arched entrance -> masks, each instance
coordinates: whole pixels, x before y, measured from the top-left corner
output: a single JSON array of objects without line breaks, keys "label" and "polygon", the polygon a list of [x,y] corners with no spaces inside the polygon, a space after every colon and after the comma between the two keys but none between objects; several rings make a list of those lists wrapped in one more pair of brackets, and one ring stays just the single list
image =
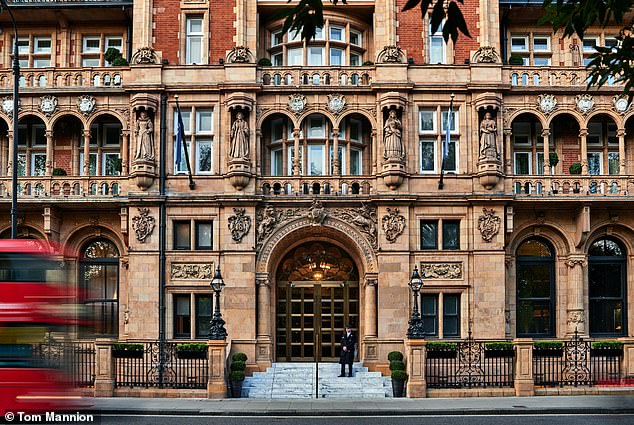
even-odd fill
[{"label": "arched entrance", "polygon": [[279,264],[276,275],[276,356],[278,361],[314,361],[317,352],[320,359],[326,361],[333,361],[339,359],[340,349],[338,341],[344,330],[344,325],[349,324],[357,335],[359,327],[359,274],[356,264],[347,253],[335,245],[325,242],[307,242],[288,252]]}]

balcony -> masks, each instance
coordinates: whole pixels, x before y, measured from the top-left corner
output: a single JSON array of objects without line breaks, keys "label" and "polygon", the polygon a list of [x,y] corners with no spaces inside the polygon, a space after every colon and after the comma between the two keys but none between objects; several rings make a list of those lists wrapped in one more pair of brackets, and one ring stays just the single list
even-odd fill
[{"label": "balcony", "polygon": [[612,197],[627,196],[629,192],[628,187],[628,182],[630,178],[626,176],[598,176],[566,175],[564,176],[516,176],[512,178],[513,193],[518,197],[593,197],[599,196]]},{"label": "balcony", "polygon": [[300,67],[262,67],[258,69],[257,78],[260,83],[264,86],[315,87],[321,86],[332,87],[369,87],[375,78],[375,70],[373,66],[359,67]]},{"label": "balcony", "polygon": [[[126,67],[104,67],[102,68],[59,68],[25,69],[21,70],[21,74],[20,87],[28,89],[31,88],[82,88],[89,87],[118,88],[122,87],[124,74],[130,70]],[[9,88],[13,87],[13,75],[11,69],[0,72],[0,89]]]},{"label": "balcony", "polygon": [[[88,177],[78,176],[38,176],[36,177],[19,177],[18,190],[18,195],[20,199],[26,198],[31,199],[81,199],[114,198],[128,196],[128,177],[118,176],[92,176]],[[0,181],[0,199],[11,197],[11,177],[2,177]]]},{"label": "balcony", "polygon": [[374,181],[375,178],[371,176],[343,176],[339,177],[327,176],[303,176],[299,177],[283,176],[277,177],[265,177],[258,180],[258,192],[264,195],[284,196],[307,195],[311,196],[315,195],[338,196],[361,195],[368,195],[375,192]]},{"label": "balcony", "polygon": [[133,0],[6,0],[13,7],[21,8],[30,7],[77,7],[88,6],[111,7],[129,6],[133,5]]}]

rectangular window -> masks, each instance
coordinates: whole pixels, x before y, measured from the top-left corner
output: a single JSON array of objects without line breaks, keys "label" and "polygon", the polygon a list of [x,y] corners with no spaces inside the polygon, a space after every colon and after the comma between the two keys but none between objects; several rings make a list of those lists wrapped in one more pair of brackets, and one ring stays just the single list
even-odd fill
[{"label": "rectangular window", "polygon": [[287,50],[288,64],[288,66],[302,66],[303,64],[303,49],[299,48],[293,48]]},{"label": "rectangular window", "polygon": [[329,33],[329,37],[331,41],[344,41],[345,36],[345,32],[344,28],[334,26],[330,26]]},{"label": "rectangular window", "polygon": [[[91,176],[95,176],[97,172],[97,153],[90,153],[89,156],[89,175]],[[83,152],[84,151],[80,152],[80,175],[85,175],[83,166],[84,164],[84,156]]]},{"label": "rectangular window", "polygon": [[123,38],[119,36],[107,36],[105,39],[105,50],[106,52],[109,48],[113,48],[119,51],[119,53],[124,54],[123,45]]},{"label": "rectangular window", "polygon": [[362,59],[361,55],[355,53],[351,53],[350,56],[350,66],[361,66],[362,64]]},{"label": "rectangular window", "polygon": [[361,47],[362,45],[362,34],[356,31],[351,30],[350,33],[350,44],[355,45]]},{"label": "rectangular window", "polygon": [[607,135],[608,145],[618,145],[617,128],[616,124],[612,122],[611,124],[610,121],[607,125]]},{"label": "rectangular window", "polygon": [[551,64],[551,58],[549,57],[539,57],[535,56],[533,61],[535,66],[550,66]]},{"label": "rectangular window", "polygon": [[450,294],[443,294],[443,338],[456,338],[460,337],[460,295]]},{"label": "rectangular window", "polygon": [[436,133],[436,112],[432,110],[420,110],[419,113],[419,133]]},{"label": "rectangular window", "polygon": [[120,161],[120,157],[119,153],[105,153],[103,157],[103,161],[102,168],[104,171],[104,175],[109,176],[116,176],[120,175],[121,164]]},{"label": "rectangular window", "polygon": [[100,59],[98,58],[84,58],[82,61],[82,66],[85,67],[99,67],[100,65]]},{"label": "rectangular window", "polygon": [[203,64],[203,17],[187,17],[186,22],[186,64]]},{"label": "rectangular window", "polygon": [[277,53],[272,56],[272,65],[275,66],[283,66],[283,53]]},{"label": "rectangular window", "polygon": [[[459,126],[458,119],[458,115],[456,110],[452,110],[451,123],[450,133],[457,133],[457,130]],[[442,120],[442,126],[441,131],[442,129],[443,134],[445,134],[447,127],[448,115],[448,111],[443,111],[441,112]]]},{"label": "rectangular window", "polygon": [[599,44],[599,37],[597,36],[586,36],[583,40],[583,52],[591,54],[596,52],[596,48]]},{"label": "rectangular window", "polygon": [[324,35],[323,28],[319,27],[316,27],[315,29],[315,33],[314,40],[324,40]]},{"label": "rectangular window", "polygon": [[209,250],[213,249],[213,222],[209,221],[196,221],[195,225],[196,237],[196,250]]},{"label": "rectangular window", "polygon": [[537,169],[537,174],[540,175],[544,175],[544,156],[543,152],[537,152],[537,163],[536,161]]},{"label": "rectangular window", "polygon": [[528,52],[528,36],[511,36],[511,51],[514,52]]},{"label": "rectangular window", "polygon": [[421,250],[434,250],[438,249],[438,220],[422,220],[420,224],[421,228]]},{"label": "rectangular window", "polygon": [[324,155],[324,145],[309,145],[308,149],[309,175],[324,175],[324,164],[325,160]]},{"label": "rectangular window", "polygon": [[443,250],[460,250],[460,220],[443,220],[442,224],[443,238]]},{"label": "rectangular window", "polygon": [[550,52],[550,37],[546,36],[534,36],[533,39],[533,51],[536,52]]},{"label": "rectangular window", "polygon": [[362,175],[362,154],[361,150],[355,149],[350,149],[350,175]]},{"label": "rectangular window", "polygon": [[276,176],[283,176],[283,152],[282,148],[272,150],[271,156],[271,175]]},{"label": "rectangular window", "polygon": [[350,128],[349,136],[350,140],[355,141],[361,141],[361,122],[353,119],[350,119],[350,124],[349,128]]},{"label": "rectangular window", "polygon": [[83,36],[83,46],[82,53],[94,53],[99,54],[100,52],[101,40],[100,36]]},{"label": "rectangular window", "polygon": [[436,33],[432,33],[431,25],[430,23],[429,30],[429,52],[430,64],[445,64],[445,56],[446,44],[443,38],[442,33],[442,26],[443,24],[439,26]]},{"label": "rectangular window", "polygon": [[51,38],[49,37],[34,37],[34,53],[37,54],[50,54],[51,52]]},{"label": "rectangular window", "polygon": [[603,145],[602,136],[602,123],[594,122],[596,123],[588,123],[587,127],[588,131],[586,141],[588,145]]},{"label": "rectangular window", "polygon": [[[181,115],[185,134],[191,134],[191,111],[187,110],[182,110],[181,108]],[[178,130],[177,126],[178,124],[178,114],[176,110],[174,113],[174,134],[176,134]]]},{"label": "rectangular window", "polygon": [[30,47],[29,38],[27,37],[18,37],[18,50],[19,56],[28,55],[30,52]]},{"label": "rectangular window", "polygon": [[593,175],[603,175],[602,152],[588,152],[587,156],[588,168],[588,174]]},{"label": "rectangular window", "polygon": [[174,221],[174,250],[191,250],[191,225],[190,221]]},{"label": "rectangular window", "polygon": [[620,170],[619,157],[619,153],[617,152],[608,152],[608,170],[610,175],[618,175]]},{"label": "rectangular window", "polygon": [[114,124],[104,124],[103,128],[104,132],[104,144],[110,146],[117,146],[120,144],[120,140],[121,126]]},{"label": "rectangular window", "polygon": [[435,165],[436,163],[436,140],[420,140],[421,160],[421,173],[434,173],[436,169]]},{"label": "rectangular window", "polygon": [[196,173],[212,173],[213,144],[211,140],[204,140],[196,139]]},{"label": "rectangular window", "polygon": [[512,133],[513,141],[515,145],[531,145],[531,124],[528,122],[514,122],[512,125]]},{"label": "rectangular window", "polygon": [[19,154],[18,157],[17,172],[18,170],[17,175],[22,177],[26,175],[26,154]]},{"label": "rectangular window", "polygon": [[[449,149],[448,154],[443,158],[444,164],[442,164],[444,167],[444,171],[449,172],[457,172],[457,158],[456,154],[457,140],[450,140],[448,145]],[[444,140],[443,142],[443,150],[444,148]]]},{"label": "rectangular window", "polygon": [[337,48],[331,48],[330,51],[330,65],[333,66],[343,66],[345,65],[344,58],[344,50]]},{"label": "rectangular window", "polygon": [[33,60],[33,68],[44,68],[49,67],[51,66],[51,62],[50,59],[45,59],[37,58]]},{"label": "rectangular window", "polygon": [[196,338],[207,339],[208,337],[210,324],[212,316],[212,295],[195,295],[196,309]]},{"label": "rectangular window", "polygon": [[276,46],[283,43],[283,34],[281,30],[280,31],[276,31],[271,34],[271,46]]},{"label": "rectangular window", "polygon": [[515,171],[514,169],[516,175],[531,175],[531,165],[530,152],[515,152],[514,154],[515,162],[514,160]]},{"label": "rectangular window", "polygon": [[47,154],[43,153],[32,154],[31,173],[32,176],[44,176],[46,169],[46,155]]},{"label": "rectangular window", "polygon": [[291,42],[297,42],[302,40],[302,28],[300,28],[295,31],[289,32],[288,35],[288,41]]},{"label": "rectangular window", "polygon": [[185,138],[183,142],[183,146],[181,146],[181,161],[178,163],[176,163],[177,153],[177,149],[178,147],[175,140],[174,145],[174,153],[175,169],[174,167],[175,174],[183,173],[187,173],[188,169],[184,151],[185,149],[185,143],[187,147],[187,152],[191,162],[192,153],[191,144],[189,138]]},{"label": "rectangular window", "polygon": [[308,134],[308,138],[325,138],[325,127],[323,118],[319,117],[311,117],[309,120]]},{"label": "rectangular window", "polygon": [[308,56],[308,66],[322,66],[323,64],[323,48],[321,47],[309,47]]},{"label": "rectangular window", "polygon": [[423,326],[425,335],[430,336],[438,336],[438,322],[437,295],[430,295],[423,294],[421,297],[421,317],[423,321]]},{"label": "rectangular window", "polygon": [[174,295],[173,299],[174,301],[174,338],[191,338],[191,324],[190,295]]},{"label": "rectangular window", "polygon": [[213,125],[213,110],[196,110],[196,134],[211,134],[213,130],[212,131]]}]

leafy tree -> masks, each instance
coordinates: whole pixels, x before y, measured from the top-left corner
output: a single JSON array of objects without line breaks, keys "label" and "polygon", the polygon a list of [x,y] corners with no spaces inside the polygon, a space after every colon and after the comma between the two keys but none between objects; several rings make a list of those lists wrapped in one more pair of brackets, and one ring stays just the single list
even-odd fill
[{"label": "leafy tree", "polygon": [[[575,34],[582,38],[588,28],[595,25],[607,26],[609,24],[623,25],[625,14],[634,8],[634,0],[544,0],[543,4],[546,13],[538,23],[551,25],[554,31],[562,29],[566,37]],[[613,47],[596,47],[597,52],[590,57],[588,87],[602,87],[612,76],[615,81],[624,83],[624,91],[632,96],[631,92],[634,87],[634,20],[628,27],[624,27],[617,38],[618,44]],[[464,4],[464,0],[408,0],[402,11],[409,11],[419,6],[422,19],[426,16],[430,7],[432,7],[430,22],[432,31],[436,32],[444,20],[442,27],[443,38],[447,41],[451,38],[455,43],[460,33],[471,38],[461,9],[457,3]],[[314,37],[316,28],[323,27],[323,0],[299,0],[297,4],[282,9],[274,15],[276,19],[284,18],[283,32],[300,32],[303,39],[309,41]],[[328,0],[332,5],[347,4],[347,0]]]}]

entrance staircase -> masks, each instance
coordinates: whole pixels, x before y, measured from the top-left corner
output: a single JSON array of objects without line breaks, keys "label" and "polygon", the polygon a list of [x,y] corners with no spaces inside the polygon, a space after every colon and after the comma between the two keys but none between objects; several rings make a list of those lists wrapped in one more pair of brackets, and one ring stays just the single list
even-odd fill
[{"label": "entrance staircase", "polygon": [[[274,363],[264,372],[255,372],[252,377],[248,377],[243,381],[242,397],[266,399],[297,398],[315,398],[315,363]],[[392,391],[391,378],[382,376],[380,372],[370,372],[358,362],[353,365],[353,378],[345,377],[339,379],[340,365],[336,363],[319,363],[319,398],[379,398],[392,397]]]}]

